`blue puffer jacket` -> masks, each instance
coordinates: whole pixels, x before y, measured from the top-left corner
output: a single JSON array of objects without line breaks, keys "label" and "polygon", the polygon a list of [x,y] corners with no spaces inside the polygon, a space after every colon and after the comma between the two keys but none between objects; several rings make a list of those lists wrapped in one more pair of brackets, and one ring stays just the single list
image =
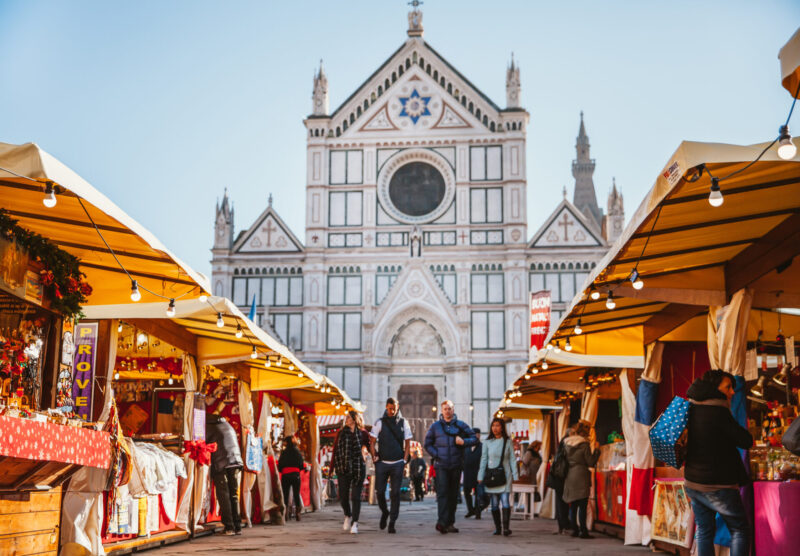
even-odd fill
[{"label": "blue puffer jacket", "polygon": [[[477,439],[470,426],[454,417],[449,423],[440,415],[439,420],[432,424],[426,435],[424,446],[426,451],[433,457],[435,467],[447,469],[463,467],[464,448],[477,444]],[[455,443],[455,436],[459,436],[465,441],[461,447]]]}]

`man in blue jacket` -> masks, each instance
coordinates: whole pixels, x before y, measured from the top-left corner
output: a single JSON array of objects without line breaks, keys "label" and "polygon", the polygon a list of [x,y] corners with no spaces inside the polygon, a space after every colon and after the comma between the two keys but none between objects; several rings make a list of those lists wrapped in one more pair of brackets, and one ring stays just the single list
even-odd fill
[{"label": "man in blue jacket", "polygon": [[454,526],[456,508],[464,457],[464,448],[477,444],[477,439],[470,426],[462,421],[458,420],[454,412],[454,405],[452,401],[446,400],[441,404],[442,412],[438,421],[434,422],[427,432],[424,445],[427,452],[432,456],[436,474],[435,478],[438,513],[438,520],[436,526],[436,530],[443,534],[450,533],[458,533],[458,529]]}]

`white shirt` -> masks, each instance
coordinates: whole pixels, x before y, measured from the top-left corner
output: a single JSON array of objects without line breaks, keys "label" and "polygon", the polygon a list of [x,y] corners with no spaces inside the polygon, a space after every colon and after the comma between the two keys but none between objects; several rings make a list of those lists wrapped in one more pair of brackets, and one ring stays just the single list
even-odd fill
[{"label": "white shirt", "polygon": [[[370,435],[377,440],[382,428],[382,418],[377,420],[370,431]],[[403,418],[403,422],[404,440],[409,440],[413,438],[413,435],[409,425],[407,419]],[[391,461],[385,461],[382,463],[389,464],[393,464],[403,462],[402,458],[401,460]]]}]

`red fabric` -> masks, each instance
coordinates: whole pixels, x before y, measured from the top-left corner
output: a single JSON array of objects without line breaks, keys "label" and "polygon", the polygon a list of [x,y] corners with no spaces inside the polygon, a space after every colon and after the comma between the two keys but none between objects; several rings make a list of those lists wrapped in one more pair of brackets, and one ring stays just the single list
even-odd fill
[{"label": "red fabric", "polygon": [[200,465],[209,465],[211,460],[211,454],[217,451],[217,444],[215,443],[206,444],[202,439],[197,441],[184,441],[184,454],[189,454],[190,459],[194,460]]},{"label": "red fabric", "polygon": [[662,358],[662,375],[656,400],[656,415],[660,415],[664,411],[675,396],[685,397],[688,388],[695,379],[700,377],[706,371],[710,369],[710,363],[708,357],[707,342],[665,342]]},{"label": "red fabric", "polygon": [[41,461],[54,461],[104,469],[110,468],[110,436],[107,432],[48,423],[36,422],[28,419],[0,416],[0,456],[6,456]]},{"label": "red fabric", "polygon": [[311,507],[310,498],[310,473],[304,473],[300,475],[301,481],[300,494],[304,507],[308,508]]},{"label": "red fabric", "polygon": [[[152,417],[153,405],[151,400],[146,401],[128,402],[121,401],[117,403],[119,420],[125,436],[134,436],[138,434],[149,434],[153,432],[153,426]],[[133,405],[141,409],[146,416],[137,429],[133,430],[125,416]]]},{"label": "red fabric", "polygon": [[634,466],[632,470],[631,483],[628,508],[636,511],[640,515],[652,516],[652,512],[654,493],[653,494],[654,475],[655,471],[654,468],[640,469]]},{"label": "red fabric", "polygon": [[289,473],[300,473],[301,469],[300,468],[292,467],[286,467],[281,471],[281,475],[283,475]]},{"label": "red fabric", "polygon": [[626,490],[626,470],[612,470],[610,471],[600,471],[596,472],[596,476],[597,520],[604,522],[614,524],[621,526],[625,526]]}]

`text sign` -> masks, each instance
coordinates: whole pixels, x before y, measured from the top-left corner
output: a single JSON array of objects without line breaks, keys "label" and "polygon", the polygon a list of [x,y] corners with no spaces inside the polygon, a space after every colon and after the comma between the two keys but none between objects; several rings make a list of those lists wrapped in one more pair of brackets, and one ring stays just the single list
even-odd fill
[{"label": "text sign", "polygon": [[73,363],[73,373],[72,398],[75,402],[74,411],[83,420],[90,421],[92,417],[93,387],[96,365],[96,353],[98,334],[98,323],[83,323],[76,326],[74,339],[75,345],[75,351]]},{"label": "text sign", "polygon": [[531,352],[534,353],[542,348],[549,332],[551,313],[551,295],[550,291],[540,291],[530,294],[530,324],[531,342],[530,344]]}]

